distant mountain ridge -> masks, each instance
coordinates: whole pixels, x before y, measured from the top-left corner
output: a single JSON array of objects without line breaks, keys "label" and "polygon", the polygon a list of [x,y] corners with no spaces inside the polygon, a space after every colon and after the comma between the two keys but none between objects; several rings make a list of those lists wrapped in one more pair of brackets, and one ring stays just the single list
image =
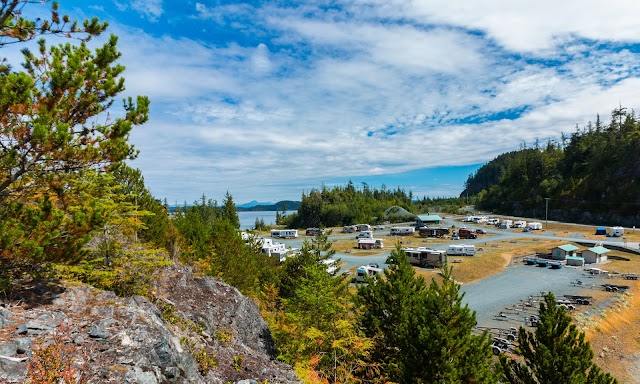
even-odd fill
[{"label": "distant mountain ridge", "polygon": [[284,200],[273,204],[269,203],[260,203],[256,205],[251,205],[255,202],[251,202],[240,205],[236,205],[237,211],[282,211],[284,205],[284,210],[297,210],[300,206],[301,202],[295,201]]},{"label": "distant mountain ridge", "polygon": [[265,206],[273,205],[273,203],[271,202],[259,202],[255,200],[252,200],[252,201],[242,204],[236,204],[237,208],[251,208],[258,205]]}]

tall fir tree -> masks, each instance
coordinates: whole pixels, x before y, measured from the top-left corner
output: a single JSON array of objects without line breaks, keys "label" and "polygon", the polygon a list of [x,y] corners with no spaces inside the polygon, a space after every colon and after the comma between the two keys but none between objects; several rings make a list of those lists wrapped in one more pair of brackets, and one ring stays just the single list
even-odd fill
[{"label": "tall fir tree", "polygon": [[398,262],[386,271],[386,279],[359,288],[358,295],[362,313],[360,324],[367,336],[375,340],[371,363],[380,367],[379,375],[385,380],[402,383],[497,383],[497,377],[493,368],[490,344],[488,334],[475,335],[471,332],[475,324],[475,315],[462,301],[463,296],[451,275],[451,268],[444,266],[441,272],[443,279],[441,285],[433,281],[428,287],[423,277],[415,275],[415,271],[409,263],[405,253],[398,244],[392,254]]},{"label": "tall fir tree", "polygon": [[234,228],[239,229],[240,227],[240,222],[236,206],[234,202],[231,194],[227,191],[225,195],[221,209],[221,218],[228,221]]},{"label": "tall fir tree", "polygon": [[617,380],[609,374],[602,372],[593,361],[594,354],[588,341],[585,340],[585,334],[577,329],[571,318],[564,309],[556,304],[556,299],[552,293],[548,293],[540,305],[538,325],[533,333],[521,327],[519,331],[519,350],[525,362],[501,356],[500,360],[504,373],[504,382],[515,384],[616,384]]}]

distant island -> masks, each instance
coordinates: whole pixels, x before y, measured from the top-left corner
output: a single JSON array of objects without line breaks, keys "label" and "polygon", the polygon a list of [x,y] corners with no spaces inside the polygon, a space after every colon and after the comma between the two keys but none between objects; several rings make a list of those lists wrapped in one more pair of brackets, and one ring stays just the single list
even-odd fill
[{"label": "distant island", "polygon": [[284,200],[273,204],[260,203],[256,205],[252,205],[253,202],[248,203],[236,206],[237,211],[241,212],[244,211],[282,211],[283,209],[288,211],[291,210],[297,210],[300,206],[301,202],[295,201]]}]

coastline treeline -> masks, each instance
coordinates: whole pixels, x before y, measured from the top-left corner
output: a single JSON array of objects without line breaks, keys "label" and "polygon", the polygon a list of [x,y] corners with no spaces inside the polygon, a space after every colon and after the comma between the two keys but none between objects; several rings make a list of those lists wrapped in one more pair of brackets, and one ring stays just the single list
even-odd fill
[{"label": "coastline treeline", "polygon": [[609,123],[603,123],[597,115],[595,123],[589,122],[584,128],[576,127],[576,131],[569,135],[563,133],[559,141],[549,141],[544,145],[537,143],[531,148],[525,148],[500,155],[482,167],[474,174],[469,176],[461,196],[473,195],[477,208],[504,214],[592,224],[624,225],[629,226],[637,224],[640,218],[640,129],[638,118],[633,111],[621,107],[613,110]]}]

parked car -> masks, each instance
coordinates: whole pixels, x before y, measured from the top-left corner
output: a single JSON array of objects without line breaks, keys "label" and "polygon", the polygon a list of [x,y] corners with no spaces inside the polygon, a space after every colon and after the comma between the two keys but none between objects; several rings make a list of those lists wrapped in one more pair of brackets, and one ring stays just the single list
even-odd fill
[{"label": "parked car", "polygon": [[458,234],[454,234],[452,237],[452,240],[460,240],[460,238]]},{"label": "parked car", "polygon": [[484,229],[477,229],[476,232],[478,234],[487,234],[487,231]]},{"label": "parked car", "polygon": [[373,230],[384,230],[385,228],[385,226],[383,225],[377,225],[373,227]]}]

